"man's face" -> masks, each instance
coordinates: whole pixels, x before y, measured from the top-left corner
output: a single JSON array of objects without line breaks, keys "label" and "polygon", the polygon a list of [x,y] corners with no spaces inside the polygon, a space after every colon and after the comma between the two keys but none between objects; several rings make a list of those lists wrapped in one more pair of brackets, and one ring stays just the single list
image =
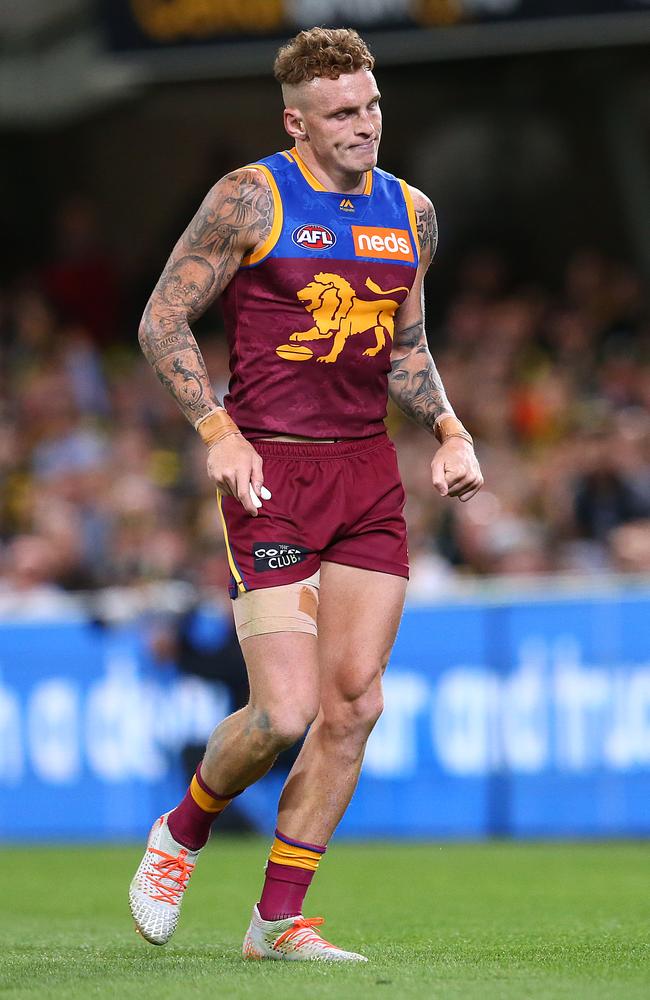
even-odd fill
[{"label": "man's face", "polygon": [[325,165],[350,173],[366,171],[376,166],[382,123],[379,101],[380,95],[373,75],[370,71],[361,69],[353,73],[343,74],[337,79],[317,78],[296,88],[290,97],[295,99],[296,119],[303,121],[305,134],[316,158]]}]

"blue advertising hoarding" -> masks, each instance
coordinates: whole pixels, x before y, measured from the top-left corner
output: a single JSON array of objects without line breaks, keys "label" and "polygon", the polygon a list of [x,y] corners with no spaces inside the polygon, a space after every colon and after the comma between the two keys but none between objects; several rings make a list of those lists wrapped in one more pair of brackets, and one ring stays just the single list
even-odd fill
[{"label": "blue advertising hoarding", "polygon": [[[341,834],[358,837],[633,836],[650,834],[650,589],[573,597],[511,598],[410,608],[406,610],[385,680],[385,711],[369,743],[360,785],[341,826]],[[28,838],[120,839],[141,836],[156,815],[173,805],[185,788],[178,753],[186,742],[202,742],[231,706],[224,687],[153,664],[137,628],[109,629],[82,623],[41,625],[0,624],[0,837],[6,840]],[[241,805],[261,830],[270,832],[283,775],[276,771],[242,796]]]},{"label": "blue advertising hoarding", "polygon": [[0,625],[0,839],[48,837],[86,839],[125,838],[141,831],[172,802],[184,784],[178,755],[185,742],[201,742],[230,709],[228,693],[223,688],[194,677],[182,677],[172,668],[155,667],[146,649],[142,634],[136,629],[108,629],[90,623]]}]

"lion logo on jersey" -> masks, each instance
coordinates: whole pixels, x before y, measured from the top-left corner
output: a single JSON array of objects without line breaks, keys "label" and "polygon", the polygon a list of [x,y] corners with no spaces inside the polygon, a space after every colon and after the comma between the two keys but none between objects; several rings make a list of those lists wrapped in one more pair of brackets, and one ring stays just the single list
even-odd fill
[{"label": "lion logo on jersey", "polygon": [[[334,338],[330,352],[317,358],[318,362],[331,363],[336,362],[348,339],[354,335],[373,330],[376,343],[362,352],[364,356],[375,357],[386,344],[386,334],[392,341],[394,332],[394,314],[399,305],[398,301],[388,298],[370,300],[360,299],[348,281],[336,273],[318,272],[309,284],[297,292],[297,297],[312,316],[315,324],[308,330],[291,333],[289,339],[292,343]],[[383,296],[410,290],[404,286],[384,290],[368,277],[364,284],[370,291]],[[306,348],[307,354],[297,355],[296,359],[312,355]],[[289,353],[283,346],[284,357],[290,357]]]}]

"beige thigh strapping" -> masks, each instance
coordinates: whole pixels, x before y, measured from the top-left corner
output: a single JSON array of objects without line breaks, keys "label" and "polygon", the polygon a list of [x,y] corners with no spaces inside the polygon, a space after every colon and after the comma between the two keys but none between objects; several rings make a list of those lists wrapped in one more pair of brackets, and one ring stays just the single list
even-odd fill
[{"label": "beige thigh strapping", "polygon": [[252,636],[285,631],[300,632],[317,635],[318,594],[320,570],[307,579],[286,585],[250,591],[240,594],[232,603],[237,636],[240,641]]}]

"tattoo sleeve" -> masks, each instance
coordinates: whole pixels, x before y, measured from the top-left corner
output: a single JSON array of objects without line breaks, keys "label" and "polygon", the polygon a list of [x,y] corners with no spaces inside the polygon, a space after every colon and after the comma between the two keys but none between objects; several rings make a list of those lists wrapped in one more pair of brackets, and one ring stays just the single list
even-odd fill
[{"label": "tattoo sleeve", "polygon": [[223,291],[236,272],[245,253],[266,239],[273,224],[273,199],[267,184],[255,171],[241,170],[222,178],[209,193],[175,248],[147,304],[139,329],[139,341],[144,354],[164,386],[174,397],[188,420],[194,424],[218,405],[202,356],[190,327],[190,322],[200,317]]},{"label": "tattoo sleeve", "polygon": [[395,347],[391,361],[391,370],[389,374],[389,394],[398,407],[408,416],[426,429],[432,432],[435,421],[443,412],[454,412],[447,398],[443,384],[428,348],[424,328],[424,322],[421,320],[415,324],[395,333]]},{"label": "tattoo sleeve", "polygon": [[424,208],[416,210],[416,222],[421,255],[426,256],[429,261],[434,257],[437,248],[438,238],[438,228],[436,214],[432,205],[429,202]]},{"label": "tattoo sleeve", "polygon": [[[445,412],[454,413],[428,347],[424,326],[422,293],[420,293],[420,302],[411,312],[413,322],[401,322],[398,312],[391,358],[391,370],[389,374],[389,394],[398,407],[408,416],[427,430],[432,431],[436,418]],[[424,207],[415,209],[421,255],[424,270],[434,255],[438,236],[436,216],[432,205],[427,199]]]}]

